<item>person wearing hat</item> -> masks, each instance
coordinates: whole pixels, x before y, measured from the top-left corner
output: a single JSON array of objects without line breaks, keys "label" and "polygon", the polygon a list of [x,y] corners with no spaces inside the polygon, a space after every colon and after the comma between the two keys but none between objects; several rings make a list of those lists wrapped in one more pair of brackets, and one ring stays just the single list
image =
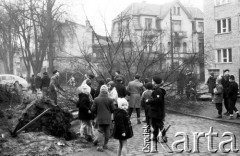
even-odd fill
[{"label": "person wearing hat", "polygon": [[150,106],[146,104],[146,100],[149,99],[151,99],[152,92],[153,90],[153,86],[151,82],[149,82],[145,84],[145,87],[146,89],[143,93],[141,97],[141,107],[144,109],[145,113],[145,121],[142,121],[147,123],[147,125],[151,125],[150,124],[148,113],[149,109]]},{"label": "person wearing hat", "polygon": [[114,110],[113,100],[110,98],[109,97],[108,87],[106,85],[102,85],[100,89],[100,93],[98,97],[95,98],[91,109],[94,114],[96,114],[96,122],[98,126],[98,130],[99,134],[97,137],[98,145],[97,150],[101,152],[103,152],[103,149],[107,149],[107,145],[110,135],[110,124],[112,123],[111,116]]},{"label": "person wearing hat", "polygon": [[206,84],[207,84],[209,89],[209,93],[211,93],[213,99],[214,92],[213,91],[216,86],[216,78],[214,77],[214,73],[212,73],[214,72],[210,73],[210,77],[208,79]]},{"label": "person wearing hat", "polygon": [[119,70],[118,69],[115,73],[115,77],[113,79],[115,83],[117,80],[117,79],[121,79],[124,85],[125,83],[125,79],[123,75],[121,74]]},{"label": "person wearing hat", "polygon": [[49,89],[50,87],[50,94],[49,92],[50,99],[52,99],[57,106],[57,91],[60,90],[64,92],[64,90],[60,87],[59,82],[59,71],[55,70],[53,73],[53,75],[50,80]]},{"label": "person wearing hat", "polygon": [[127,92],[126,87],[125,87],[121,78],[117,78],[116,80],[115,87],[117,91],[118,95],[118,98],[125,98],[127,96]]},{"label": "person wearing hat", "polygon": [[143,83],[141,83],[139,79],[141,78],[139,77],[141,76],[137,75],[135,76],[135,80],[129,82],[129,83],[127,87],[127,91],[128,91],[130,95],[129,108],[128,115],[129,113],[129,117],[130,119],[134,108],[136,109],[137,117],[137,123],[140,124],[141,124],[140,115],[140,107],[141,99],[141,95],[144,89],[143,88]]},{"label": "person wearing hat", "polygon": [[107,83],[113,80],[110,78],[106,78],[106,84],[109,84]]},{"label": "person wearing hat", "polygon": [[80,133],[81,137],[85,137],[87,140],[91,141],[92,139],[93,134],[92,129],[91,120],[93,120],[93,115],[91,111],[91,107],[92,101],[91,97],[90,92],[89,86],[86,84],[84,85],[82,85],[81,91],[78,95],[79,99],[76,106],[79,108],[79,112],[78,115],[79,119],[81,122],[80,129]]},{"label": "person wearing hat", "polygon": [[[157,150],[157,136],[159,135],[159,131],[163,130],[164,126],[164,123],[163,123],[165,116],[165,104],[164,97],[166,93],[166,91],[162,88],[161,87],[162,80],[160,77],[156,76],[154,76],[152,80],[152,83],[154,87],[154,89],[151,95],[152,97],[151,99],[147,99],[146,102],[146,104],[150,106],[148,113],[148,115],[150,118],[150,123],[153,130],[152,133],[153,134],[151,140],[152,142],[153,140],[153,145],[154,151],[152,152],[156,152]],[[165,134],[162,134],[162,141],[163,139],[166,143],[166,139]]]},{"label": "person wearing hat", "polygon": [[114,123],[113,137],[119,141],[119,144],[117,152],[117,156],[126,155],[127,155],[128,151],[127,143],[127,139],[133,137],[133,132],[130,120],[128,116],[127,110],[128,108],[128,102],[123,98],[119,98],[117,104],[118,102],[118,107],[114,112],[114,119],[115,125]]},{"label": "person wearing hat", "polygon": [[233,111],[235,111],[237,115],[237,116],[235,117],[240,118],[239,112],[237,108],[236,109],[236,104],[238,92],[238,85],[235,81],[235,79],[234,75],[230,75],[229,80],[230,82],[227,95],[228,97],[229,102],[228,105],[229,112],[230,116],[229,119],[233,119]]},{"label": "person wearing hat", "polygon": [[41,84],[41,87],[43,95],[41,96],[46,97],[47,95],[47,94],[50,82],[50,78],[47,72],[45,72],[44,71],[43,76]]},{"label": "person wearing hat", "polygon": [[228,101],[229,103],[227,92],[228,94],[228,89],[230,84],[229,77],[229,71],[230,70],[226,69],[223,71],[222,82],[221,82],[223,86],[223,96],[224,104],[226,111],[224,114],[224,115],[229,116],[229,112],[228,105],[229,107]]},{"label": "person wearing hat", "polygon": [[215,104],[218,111],[218,115],[217,118],[222,118],[222,109],[223,93],[223,87],[221,83],[221,77],[218,77],[216,80],[216,87],[214,88],[214,92],[213,101]]}]

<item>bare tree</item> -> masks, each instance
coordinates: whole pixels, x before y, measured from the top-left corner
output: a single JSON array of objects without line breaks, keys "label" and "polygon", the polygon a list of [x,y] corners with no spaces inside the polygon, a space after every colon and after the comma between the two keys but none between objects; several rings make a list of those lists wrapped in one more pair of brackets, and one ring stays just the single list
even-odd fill
[{"label": "bare tree", "polygon": [[13,63],[14,55],[18,49],[17,44],[17,37],[16,33],[17,27],[14,22],[13,20],[14,18],[14,10],[12,6],[10,5],[9,5],[6,7],[5,8],[6,4],[2,2],[1,5],[0,20],[0,57],[4,64],[4,68],[6,73],[10,73],[13,74],[13,70],[14,62]]}]

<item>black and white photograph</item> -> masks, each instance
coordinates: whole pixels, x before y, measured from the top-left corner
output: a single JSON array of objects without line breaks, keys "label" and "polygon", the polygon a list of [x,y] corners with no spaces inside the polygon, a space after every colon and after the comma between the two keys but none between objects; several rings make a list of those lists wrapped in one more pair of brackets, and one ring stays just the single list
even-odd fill
[{"label": "black and white photograph", "polygon": [[161,156],[240,156],[240,87],[240,0],[0,0],[0,156]]}]

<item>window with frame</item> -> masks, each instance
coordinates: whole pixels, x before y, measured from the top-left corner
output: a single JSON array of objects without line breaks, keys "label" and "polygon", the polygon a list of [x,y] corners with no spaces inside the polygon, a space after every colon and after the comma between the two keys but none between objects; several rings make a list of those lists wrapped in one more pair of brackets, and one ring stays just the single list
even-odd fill
[{"label": "window with frame", "polygon": [[203,33],[204,31],[204,23],[202,22],[198,22],[198,26],[199,32]]},{"label": "window with frame", "polygon": [[118,25],[118,35],[120,36],[122,33],[122,22],[119,22]]},{"label": "window with frame", "polygon": [[177,15],[180,15],[180,7],[177,7]]},{"label": "window with frame", "polygon": [[181,31],[181,21],[179,20],[172,20],[172,24],[173,30],[174,32],[178,32]]},{"label": "window with frame", "polygon": [[180,15],[180,7],[173,7],[173,15]]},{"label": "window with frame", "polygon": [[229,3],[229,0],[215,0],[215,5],[217,6],[227,4]]},{"label": "window with frame", "polygon": [[187,43],[185,41],[183,44],[183,53],[187,53]]},{"label": "window with frame", "polygon": [[217,52],[217,62],[220,63],[231,63],[232,61],[232,49],[230,48],[226,49],[218,49]]},{"label": "window with frame", "polygon": [[145,18],[145,29],[147,30],[151,30],[152,28],[152,19],[150,18]]},{"label": "window with frame", "polygon": [[227,18],[223,19],[217,20],[217,33],[219,34],[223,33],[227,33],[231,32],[231,18]]}]

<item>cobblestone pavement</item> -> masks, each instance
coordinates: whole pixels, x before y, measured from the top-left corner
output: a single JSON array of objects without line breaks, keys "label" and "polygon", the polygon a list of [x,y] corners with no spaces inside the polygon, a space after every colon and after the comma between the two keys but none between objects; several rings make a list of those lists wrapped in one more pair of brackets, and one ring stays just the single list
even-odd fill
[{"label": "cobblestone pavement", "polygon": [[[192,149],[193,141],[193,132],[203,132],[208,133],[211,127],[213,127],[213,132],[218,132],[218,137],[213,137],[213,145],[214,149],[218,149],[219,143],[222,141],[228,140],[231,137],[222,137],[224,132],[232,132],[236,137],[236,147],[240,150],[240,125],[236,125],[225,123],[224,124],[214,121],[186,116],[177,114],[167,113],[165,125],[171,125],[171,126],[167,133],[168,139],[168,145],[172,150],[172,143],[183,138],[184,137],[175,137],[176,132],[185,132],[189,137],[189,141],[190,149]],[[175,156],[182,155],[198,155],[202,156],[211,155],[240,155],[240,152],[236,153],[230,152],[229,154],[223,153],[219,151],[215,154],[210,153],[207,148],[208,142],[207,137],[201,137],[199,140],[199,153],[188,153],[184,152],[181,154],[173,153],[169,153],[163,149],[159,143],[158,146],[158,154],[143,153],[142,148],[143,148],[144,136],[142,135],[143,129],[144,124],[136,124],[136,118],[133,116],[131,120],[133,125],[134,137],[128,140],[128,150],[129,156],[142,155],[177,155]],[[111,139],[108,145],[109,146],[109,150],[115,153],[117,152],[118,144],[118,140]],[[183,144],[180,144],[179,149],[183,147]],[[230,148],[227,144],[226,148]]]}]

